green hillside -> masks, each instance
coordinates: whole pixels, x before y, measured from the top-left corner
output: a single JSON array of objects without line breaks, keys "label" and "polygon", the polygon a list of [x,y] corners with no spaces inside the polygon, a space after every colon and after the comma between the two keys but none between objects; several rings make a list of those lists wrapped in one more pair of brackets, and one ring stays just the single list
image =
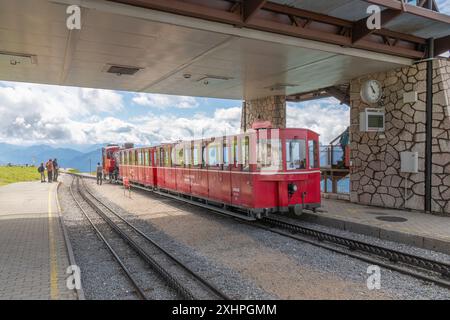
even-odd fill
[{"label": "green hillside", "polygon": [[40,180],[40,175],[38,172],[36,167],[25,167],[15,166],[11,167],[5,166],[0,166],[0,186],[12,183],[26,181],[31,181]]}]

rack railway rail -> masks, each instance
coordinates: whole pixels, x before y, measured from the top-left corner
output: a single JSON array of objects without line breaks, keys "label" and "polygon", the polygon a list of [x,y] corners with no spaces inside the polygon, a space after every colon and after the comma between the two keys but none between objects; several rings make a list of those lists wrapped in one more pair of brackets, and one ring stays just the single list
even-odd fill
[{"label": "rack railway rail", "polygon": [[[172,194],[168,194],[149,188],[140,185],[132,184],[133,187],[145,191],[155,193],[162,196],[167,196],[173,199],[208,209],[220,214],[237,220],[250,226],[264,229],[271,232],[320,247],[361,260],[362,261],[378,265],[419,279],[433,283],[442,287],[450,289],[450,264],[407,253],[393,249],[366,242],[360,241],[347,237],[339,236],[312,228],[302,226],[275,215],[270,215],[260,220],[254,221],[250,221],[243,216],[237,215],[232,212],[227,213],[225,209],[221,208],[215,209],[202,203],[198,203],[182,197],[178,197]],[[87,178],[92,177],[83,176]]]},{"label": "rack railway rail", "polygon": [[[230,298],[213,284],[192,270],[169,252],[134,225],[128,221],[113,209],[95,196],[85,184],[82,177],[74,175],[70,188],[71,194],[74,200],[95,231],[98,236],[111,253],[122,269],[132,285],[136,290],[136,294],[142,299],[147,300],[149,298],[144,289],[118,252],[104,234],[99,230],[98,225],[86,211],[82,204],[77,198],[75,193],[79,195],[85,203],[89,205],[108,226],[117,235],[131,248],[135,251],[140,259],[153,270],[183,299],[189,300],[202,299],[212,299],[229,300]],[[74,193],[73,186],[75,180],[76,182],[76,188]],[[82,182],[80,187],[80,177]]]}]

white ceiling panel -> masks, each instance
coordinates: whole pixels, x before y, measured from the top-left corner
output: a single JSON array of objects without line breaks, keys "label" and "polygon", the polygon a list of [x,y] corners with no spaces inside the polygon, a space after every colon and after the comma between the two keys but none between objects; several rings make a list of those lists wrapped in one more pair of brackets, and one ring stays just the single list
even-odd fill
[{"label": "white ceiling panel", "polygon": [[[65,27],[66,6],[45,0],[0,0],[0,51],[37,55],[37,65],[31,66],[0,65],[0,80],[6,80],[157,93],[239,99],[246,99],[278,94],[291,94],[338,84],[365,73],[394,68],[409,63],[410,60],[294,38],[239,28],[233,28],[211,22],[206,23],[188,17],[190,23],[183,25],[158,21],[164,14],[157,15],[155,19],[120,13],[120,7],[108,2],[101,1],[102,5],[106,3],[115,7],[110,11],[83,7],[81,31],[70,31]],[[105,72],[109,64],[138,67],[142,69],[132,76],[110,74]],[[292,84],[296,86],[279,91],[270,90],[276,84]],[[211,79],[206,83],[198,80],[207,76],[228,78],[227,80]],[[313,1],[300,1],[313,7],[320,4]],[[343,7],[354,1],[339,0]],[[328,6],[329,11],[337,10],[339,6]],[[283,1],[296,6],[298,1]],[[189,79],[184,78],[186,74],[190,75]],[[145,9],[136,9],[140,13]]]}]

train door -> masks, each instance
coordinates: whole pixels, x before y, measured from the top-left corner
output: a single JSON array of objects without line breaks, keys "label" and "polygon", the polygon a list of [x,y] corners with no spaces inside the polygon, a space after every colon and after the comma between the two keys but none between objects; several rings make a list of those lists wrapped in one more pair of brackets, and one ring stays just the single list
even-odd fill
[{"label": "train door", "polygon": [[307,168],[311,171],[308,175],[307,183],[305,187],[307,191],[304,201],[308,203],[320,204],[321,200],[320,179],[321,181],[320,175],[319,150],[318,135],[312,131],[308,131],[307,135],[308,141],[308,157]]},{"label": "train door", "polygon": [[191,174],[190,169],[192,161],[192,153],[191,142],[186,142],[183,144],[184,150],[184,164],[183,175],[185,190],[184,188],[186,194],[190,194],[191,192]]},{"label": "train door", "polygon": [[174,173],[176,184],[176,190],[180,192],[185,193],[184,170],[184,147],[183,143],[178,143],[173,146],[173,165]]},{"label": "train door", "polygon": [[242,172],[241,153],[241,136],[230,136],[231,148],[231,158],[230,169],[231,183],[232,199],[231,203],[235,206],[242,206],[241,195],[241,176]]},{"label": "train door", "polygon": [[240,184],[241,188],[240,192],[241,200],[241,205],[245,207],[253,207],[253,196],[254,198],[253,189],[253,168],[251,164],[253,161],[251,162],[252,155],[251,150],[255,150],[252,147],[252,140],[250,135],[243,135],[241,138],[241,159],[242,167]]},{"label": "train door", "polygon": [[164,169],[165,171],[164,164],[164,150],[162,146],[161,147],[157,147],[155,151],[156,155],[157,176],[157,181],[159,189],[160,188],[165,188],[165,174]]},{"label": "train door", "polygon": [[191,185],[191,194],[195,196],[200,196],[201,194],[201,176],[200,172],[202,163],[201,146],[202,145],[201,141],[193,141],[192,144],[192,164],[190,169],[191,181],[190,179]]},{"label": "train door", "polygon": [[221,169],[219,173],[220,200],[225,203],[231,204],[232,189],[231,186],[231,145],[232,137],[223,137],[220,148],[221,148],[221,156],[222,162]]},{"label": "train door", "polygon": [[174,146],[168,144],[164,146],[165,160],[165,183],[167,188],[171,190],[176,190],[176,177],[174,165],[174,159],[175,151]]},{"label": "train door", "polygon": [[153,147],[149,149],[149,157],[150,155],[149,162],[151,178],[150,183],[153,187],[157,186],[157,178],[156,159],[156,151],[155,153],[156,148]]},{"label": "train door", "polygon": [[143,154],[143,177],[144,185],[148,186],[149,184],[150,186],[150,176],[149,157],[149,149],[144,149],[142,150]]},{"label": "train door", "polygon": [[215,201],[221,201],[221,189],[219,180],[222,163],[221,154],[222,138],[213,138],[207,143],[206,148],[206,159],[208,183],[208,198]]}]

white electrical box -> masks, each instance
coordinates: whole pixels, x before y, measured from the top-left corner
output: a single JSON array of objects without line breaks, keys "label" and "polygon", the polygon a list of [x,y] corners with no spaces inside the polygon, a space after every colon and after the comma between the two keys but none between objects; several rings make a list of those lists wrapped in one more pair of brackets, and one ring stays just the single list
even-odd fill
[{"label": "white electrical box", "polygon": [[400,171],[403,173],[418,173],[418,152],[402,152],[400,153],[401,163],[401,167]]},{"label": "white electrical box", "polygon": [[360,132],[385,132],[385,113],[384,109],[367,108],[362,112],[360,114]]}]

